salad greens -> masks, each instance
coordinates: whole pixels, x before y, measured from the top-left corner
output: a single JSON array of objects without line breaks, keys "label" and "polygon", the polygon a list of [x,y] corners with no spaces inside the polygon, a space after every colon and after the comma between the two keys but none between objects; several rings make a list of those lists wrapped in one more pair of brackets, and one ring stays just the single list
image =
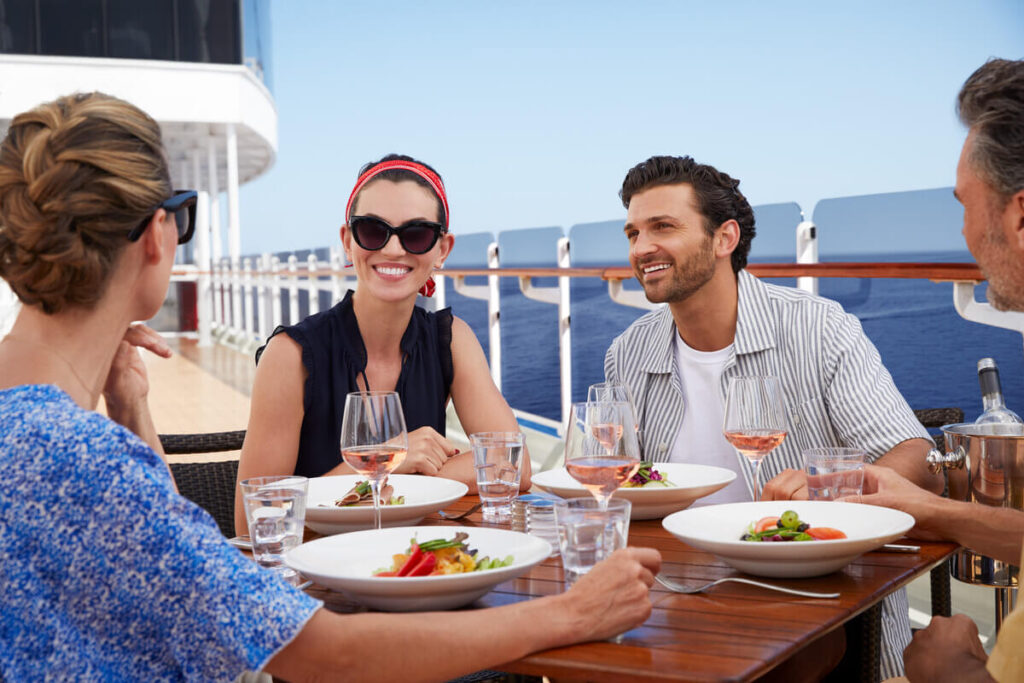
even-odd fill
[{"label": "salad greens", "polygon": [[828,527],[814,527],[800,519],[798,513],[792,510],[786,510],[780,517],[770,516],[750,523],[740,539],[741,541],[758,542],[779,542],[798,541],[835,540],[847,538],[846,534],[840,530]]},{"label": "salad greens", "polygon": [[628,488],[636,488],[643,487],[649,484],[655,484],[667,487],[674,487],[675,485],[662,474],[654,468],[654,462],[646,461],[641,463],[638,471],[622,486]]}]

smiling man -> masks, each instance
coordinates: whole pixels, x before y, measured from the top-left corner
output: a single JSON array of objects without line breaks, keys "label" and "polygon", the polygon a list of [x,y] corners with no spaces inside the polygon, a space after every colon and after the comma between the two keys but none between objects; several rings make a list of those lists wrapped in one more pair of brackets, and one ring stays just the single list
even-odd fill
[{"label": "smiling man", "polygon": [[[740,475],[730,486],[698,502],[704,504],[752,500],[753,467],[731,447],[722,434],[724,403],[730,377],[773,374],[781,380],[790,423],[786,440],[761,464],[765,498],[807,498],[802,449],[821,446],[857,446],[867,451],[869,461],[892,468],[926,489],[941,490],[941,481],[926,471],[925,456],[932,442],[904,400],[855,317],[845,313],[837,303],[799,290],[763,283],[744,269],[755,232],[753,211],[733,177],[686,157],[658,156],[642,162],[627,173],[620,195],[628,213],[624,231],[629,244],[629,260],[650,301],[668,305],[641,317],[612,342],[605,359],[606,381],[625,383],[635,401],[645,460],[713,465],[734,470]],[[882,674],[889,677],[902,672],[901,652],[911,636],[904,591],[886,601],[882,621]]]}]

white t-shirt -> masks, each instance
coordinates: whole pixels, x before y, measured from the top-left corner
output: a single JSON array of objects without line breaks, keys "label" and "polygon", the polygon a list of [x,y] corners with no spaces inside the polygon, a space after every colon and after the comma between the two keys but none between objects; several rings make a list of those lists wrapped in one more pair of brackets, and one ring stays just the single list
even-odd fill
[{"label": "white t-shirt", "polygon": [[683,419],[670,453],[670,462],[709,465],[729,469],[737,473],[736,479],[724,488],[695,502],[693,506],[746,501],[752,500],[739,461],[740,456],[722,434],[724,407],[721,391],[722,374],[732,354],[733,344],[720,350],[709,352],[696,351],[689,346],[675,333],[676,370],[683,399]]}]

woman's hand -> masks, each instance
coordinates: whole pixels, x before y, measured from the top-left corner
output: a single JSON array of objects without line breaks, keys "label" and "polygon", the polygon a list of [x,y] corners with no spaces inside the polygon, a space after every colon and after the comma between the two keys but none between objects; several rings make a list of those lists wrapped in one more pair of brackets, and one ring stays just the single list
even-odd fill
[{"label": "woman's hand", "polygon": [[425,426],[408,433],[409,446],[407,454],[401,465],[396,468],[395,473],[436,475],[450,458],[458,453],[458,449],[449,441],[429,426]]},{"label": "woman's hand", "polygon": [[159,454],[164,454],[149,411],[147,397],[149,388],[147,372],[138,351],[139,346],[165,358],[171,357],[171,351],[159,334],[142,324],[129,327],[119,345],[111,364],[104,387],[103,392],[108,417],[135,433],[152,447]]},{"label": "woman's hand", "polygon": [[145,400],[149,390],[148,377],[145,366],[138,351],[139,346],[167,359],[171,356],[171,350],[159,334],[144,325],[140,324],[129,327],[119,345],[111,364],[103,390],[104,399],[109,413],[129,411],[141,401]]}]

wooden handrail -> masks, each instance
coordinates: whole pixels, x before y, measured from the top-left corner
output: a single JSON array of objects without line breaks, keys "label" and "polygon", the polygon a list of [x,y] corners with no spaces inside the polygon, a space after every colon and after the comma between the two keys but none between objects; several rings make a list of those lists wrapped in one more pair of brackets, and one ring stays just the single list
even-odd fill
[{"label": "wooden handrail", "polygon": [[[749,264],[747,269],[755,276],[769,278],[817,277],[838,278],[879,278],[926,279],[938,282],[963,281],[981,282],[986,279],[975,263],[877,262],[835,262],[811,264],[785,263],[763,263]],[[521,277],[599,277],[605,280],[626,280],[634,277],[632,269],[627,266],[609,267],[561,268],[553,267],[507,268],[449,268],[437,271],[438,275],[449,277],[478,276]],[[293,274],[303,277],[315,276],[354,275],[353,271],[318,268],[312,271],[300,265]],[[210,271],[199,271],[193,266],[175,267],[173,275],[210,275]],[[282,268],[276,275],[286,279],[294,272]],[[267,271],[250,269],[242,273],[271,274]]]},{"label": "wooden handrail", "polygon": [[[844,278],[879,278],[926,279],[938,282],[961,281],[981,282],[986,279],[975,263],[934,263],[900,262],[887,263],[871,262],[835,262],[833,263],[801,264],[791,263],[767,263],[749,264],[746,270],[759,277],[768,278],[815,277]],[[613,267],[605,269],[602,276],[605,280],[628,279],[633,277],[632,267]]]}]

